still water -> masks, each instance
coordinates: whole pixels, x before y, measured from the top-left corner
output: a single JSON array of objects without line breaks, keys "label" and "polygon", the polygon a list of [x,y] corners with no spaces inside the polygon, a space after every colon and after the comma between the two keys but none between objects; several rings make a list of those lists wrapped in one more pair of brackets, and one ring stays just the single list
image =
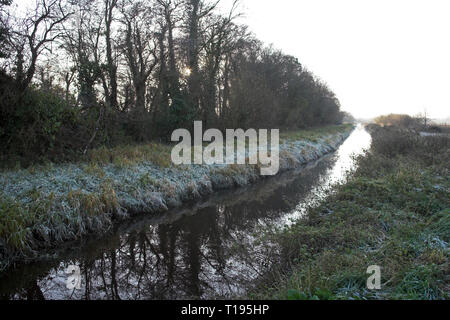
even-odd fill
[{"label": "still water", "polygon": [[[359,125],[336,152],[298,170],[289,172],[267,179],[249,187],[220,193],[198,202],[187,205],[159,216],[141,216],[117,227],[111,236],[74,243],[59,250],[57,259],[49,257],[46,261],[17,267],[12,271],[0,277],[0,299],[193,299],[222,298],[243,295],[248,287],[277,261],[279,254],[276,244],[260,240],[261,230],[268,226],[284,227],[305,215],[307,207],[322,199],[335,182],[344,180],[354,166],[352,155],[361,153],[370,146],[371,136]],[[79,288],[68,289],[66,269],[71,265],[79,268]]]}]

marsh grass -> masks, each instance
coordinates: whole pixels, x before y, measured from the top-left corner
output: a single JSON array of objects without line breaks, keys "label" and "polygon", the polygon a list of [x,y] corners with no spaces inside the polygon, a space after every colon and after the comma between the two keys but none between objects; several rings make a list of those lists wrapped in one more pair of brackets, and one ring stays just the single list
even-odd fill
[{"label": "marsh grass", "polygon": [[[449,278],[450,190],[449,161],[449,138],[421,139],[401,133],[391,137],[395,132],[385,131],[373,134],[374,144],[370,151],[357,159],[358,169],[345,185],[336,186],[335,191],[317,207],[310,209],[307,218],[282,231],[269,232],[269,236],[279,244],[282,253],[280,264],[259,283],[250,294],[251,298],[300,299],[449,299]],[[382,274],[382,290],[374,291],[366,288],[367,268],[371,265],[380,265]]]},{"label": "marsh grass", "polygon": [[0,197],[0,239],[5,242],[6,247],[19,250],[26,246],[27,235],[28,233],[27,226],[31,226],[34,221],[33,216],[17,202],[11,199]]},{"label": "marsh grass", "polygon": [[120,215],[122,210],[115,192],[110,185],[104,185],[98,193],[91,193],[81,190],[71,190],[64,196],[57,196],[53,193],[44,195],[34,189],[29,194],[32,201],[27,205],[3,196],[0,199],[0,249],[1,260],[0,271],[8,266],[8,261],[17,256],[31,256],[32,252],[40,248],[52,246],[62,241],[74,240],[89,232],[105,232],[111,225],[111,219],[113,215]]}]

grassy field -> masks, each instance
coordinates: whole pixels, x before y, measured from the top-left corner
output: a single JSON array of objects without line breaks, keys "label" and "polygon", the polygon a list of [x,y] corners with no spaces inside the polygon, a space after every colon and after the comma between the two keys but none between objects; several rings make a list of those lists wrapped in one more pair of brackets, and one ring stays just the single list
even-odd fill
[{"label": "grassy field", "polygon": [[[53,248],[66,241],[77,240],[89,234],[103,234],[109,230],[113,223],[129,217],[134,214],[160,212],[211,193],[216,190],[246,185],[254,182],[260,178],[258,165],[173,165],[170,158],[171,146],[155,143],[142,145],[122,146],[111,149],[103,148],[90,151],[83,161],[59,164],[34,165],[24,169],[6,170],[0,171],[0,271],[8,267],[12,261],[23,260],[32,260],[40,256],[41,251]],[[353,127],[345,126],[329,127],[298,132],[292,132],[284,137],[294,136],[293,140],[286,141],[280,148],[280,169],[286,170],[316,159],[320,156],[333,151],[349,134]],[[300,141],[295,139],[302,137]]]},{"label": "grassy field", "polygon": [[[281,231],[268,232],[265,236],[277,242],[281,249],[280,265],[275,267],[252,291],[251,298],[286,299],[448,299],[450,295],[449,251],[450,231],[450,137],[419,137],[411,133],[399,131],[393,128],[375,128],[372,133],[373,141],[371,151],[357,159],[359,167],[346,184],[338,186],[320,206],[310,209],[308,217]],[[371,264],[381,266],[381,290],[368,290],[365,285],[369,275],[366,271]]]}]

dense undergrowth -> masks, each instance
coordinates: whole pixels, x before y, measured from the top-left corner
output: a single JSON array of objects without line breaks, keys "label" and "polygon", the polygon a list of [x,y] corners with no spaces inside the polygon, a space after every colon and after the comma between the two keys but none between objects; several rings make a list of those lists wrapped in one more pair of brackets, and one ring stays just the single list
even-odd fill
[{"label": "dense undergrowth", "polygon": [[[420,137],[414,133],[393,128],[374,128],[372,132],[373,142],[371,149],[357,160],[357,170],[345,184],[337,186],[333,193],[317,207],[311,208],[306,218],[281,231],[269,232],[267,236],[272,237],[280,244],[282,263],[269,274],[263,284],[258,285],[251,297],[275,299],[448,299],[450,294],[449,278],[450,204],[450,167],[450,137]],[[381,290],[368,290],[365,284],[369,275],[366,271],[371,264],[381,266]]]},{"label": "dense undergrowth", "polygon": [[[196,199],[217,190],[250,184],[260,178],[258,165],[210,165],[174,166],[170,160],[171,146],[162,144],[148,144],[95,149],[88,153],[85,160],[77,163],[34,165],[26,169],[4,170],[0,173],[0,271],[10,266],[12,262],[38,259],[43,250],[51,249],[66,241],[77,240],[89,234],[102,234],[108,231],[114,222],[138,213],[160,212],[179,205],[184,201]],[[314,129],[302,132],[292,132],[283,136],[280,155],[280,171],[291,169],[315,159],[334,150],[350,133],[352,126],[345,125]]]}]

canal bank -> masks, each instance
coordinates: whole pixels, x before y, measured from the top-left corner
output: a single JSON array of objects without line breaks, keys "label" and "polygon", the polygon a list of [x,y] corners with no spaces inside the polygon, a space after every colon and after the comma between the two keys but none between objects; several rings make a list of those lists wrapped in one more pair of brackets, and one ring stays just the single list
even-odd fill
[{"label": "canal bank", "polygon": [[[392,128],[375,127],[371,127],[372,145],[369,152],[356,158],[355,170],[344,184],[337,185],[327,197],[320,200],[317,206],[310,207],[304,219],[297,219],[290,227],[268,231],[265,237],[268,242],[275,243],[280,252],[279,259],[251,290],[249,297],[263,299],[315,300],[342,299],[395,299],[432,300],[449,299],[448,279],[449,275],[450,211],[450,136],[435,136],[421,137],[418,133]],[[381,287],[375,289],[367,287],[370,266],[378,266]]]},{"label": "canal bank", "polygon": [[[39,166],[26,169],[4,171],[0,173],[0,218],[0,270],[5,270],[14,262],[20,261],[31,262],[52,254],[53,250],[63,243],[81,239],[91,234],[101,235],[110,231],[114,224],[142,213],[159,213],[220,190],[249,185],[261,179],[258,166],[216,165],[173,166],[170,162],[170,147],[161,145],[147,145],[135,147],[125,147],[112,150],[103,149],[92,152],[88,163]],[[336,126],[318,129],[293,132],[281,135],[280,156],[280,173],[300,167],[333,151],[347,138],[353,128],[349,126]]]}]

